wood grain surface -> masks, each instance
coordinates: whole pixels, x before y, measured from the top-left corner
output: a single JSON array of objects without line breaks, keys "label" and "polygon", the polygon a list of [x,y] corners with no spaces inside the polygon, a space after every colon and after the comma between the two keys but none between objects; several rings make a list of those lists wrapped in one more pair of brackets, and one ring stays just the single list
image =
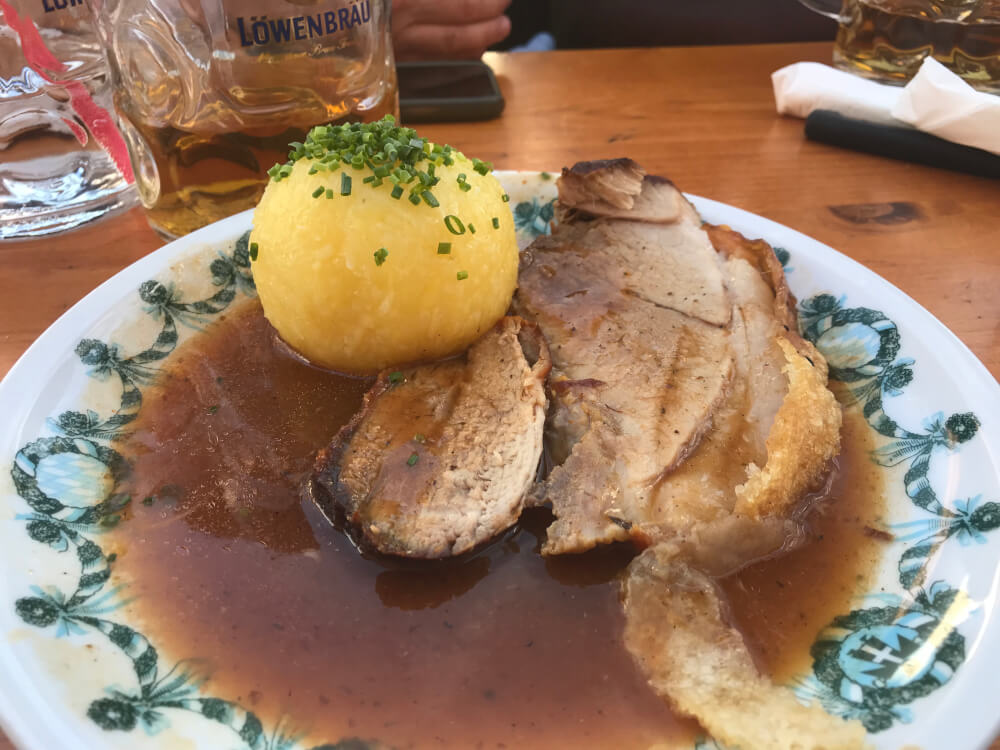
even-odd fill
[{"label": "wood grain surface", "polygon": [[[955,333],[997,378],[1000,362],[1000,182],[841,150],[804,140],[802,121],[776,115],[769,74],[783,65],[802,60],[830,61],[831,43],[555,52],[488,55],[508,102],[502,118],[490,122],[424,126],[421,133],[493,162],[496,168],[555,170],[583,159],[629,156],[652,172],[669,176],[684,190],[750,210],[804,232],[863,263],[913,297]],[[140,208],[43,241],[0,242],[0,376],[7,371],[32,341],[71,305],[104,280],[163,243],[146,225]],[[985,697],[982,709],[1000,716],[996,696]],[[0,738],[0,749],[12,747]]]}]

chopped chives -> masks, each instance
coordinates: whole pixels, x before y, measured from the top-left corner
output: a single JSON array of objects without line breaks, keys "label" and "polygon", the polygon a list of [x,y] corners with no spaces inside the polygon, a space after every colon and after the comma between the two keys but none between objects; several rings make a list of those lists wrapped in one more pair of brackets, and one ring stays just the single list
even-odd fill
[{"label": "chopped chives", "polygon": [[506,203],[509,202],[510,199],[508,194],[504,193],[503,195],[502,193],[502,201]]},{"label": "chopped chives", "polygon": [[325,192],[325,188],[321,186],[315,189],[312,194],[312,198],[317,198]]},{"label": "chopped chives", "polygon": [[332,199],[334,195],[334,193],[332,189],[328,188],[325,191],[325,198],[328,199]]},{"label": "chopped chives", "polygon": [[408,197],[408,199],[411,203],[415,205],[419,205],[421,201],[420,194],[411,192]]},{"label": "chopped chives", "polygon": [[388,380],[391,385],[397,385],[405,379],[401,371],[394,371],[388,375]]},{"label": "chopped chives", "polygon": [[462,281],[460,280],[464,280],[468,278],[468,272],[466,271],[458,271],[456,275],[457,280]]},{"label": "chopped chives", "polygon": [[400,199],[404,191],[401,185],[396,184],[393,188],[391,192],[391,197],[395,199]]},{"label": "chopped chives", "polygon": [[450,214],[445,217],[444,222],[449,232],[455,235],[460,235],[465,233],[465,226],[459,217]]},{"label": "chopped chives", "polygon": [[471,234],[475,234],[476,232],[474,225],[470,222],[467,226],[468,229]]},{"label": "chopped chives", "polygon": [[[458,151],[447,145],[430,143],[411,128],[399,126],[393,117],[387,116],[380,121],[363,124],[323,125],[312,128],[303,142],[289,143],[287,161],[272,165],[266,172],[275,183],[290,177],[297,161],[306,160],[310,163],[305,167],[310,175],[334,172],[342,165],[349,165],[358,172],[361,180],[375,190],[386,181],[391,182],[390,192],[397,201],[403,195],[395,189],[398,185],[409,185],[415,188],[409,199],[415,204],[424,203],[432,207],[439,207],[436,197],[428,191],[442,180],[441,167],[470,163]],[[481,175],[488,175],[493,165],[479,159],[471,159],[472,170]],[[457,175],[457,183],[462,193],[472,190],[465,172]],[[350,176],[342,170],[341,195],[351,195]]]},{"label": "chopped chives", "polygon": [[406,463],[410,467],[414,466],[419,460],[419,455],[415,452],[409,456]]},{"label": "chopped chives", "polygon": [[381,266],[385,261],[389,252],[383,247],[373,253],[376,266]]},{"label": "chopped chives", "polygon": [[426,439],[424,435],[420,433],[416,433],[414,436],[413,440],[418,443],[424,443]]},{"label": "chopped chives", "polygon": [[498,229],[499,227],[499,218],[497,217],[493,217],[492,220],[492,225],[494,229]]},{"label": "chopped chives", "polygon": [[439,242],[437,250],[437,254],[445,255],[450,254],[451,250],[451,242]]},{"label": "chopped chives", "polygon": [[252,242],[249,246],[249,255],[250,259],[256,261],[258,257],[259,250],[259,246],[257,242]]}]

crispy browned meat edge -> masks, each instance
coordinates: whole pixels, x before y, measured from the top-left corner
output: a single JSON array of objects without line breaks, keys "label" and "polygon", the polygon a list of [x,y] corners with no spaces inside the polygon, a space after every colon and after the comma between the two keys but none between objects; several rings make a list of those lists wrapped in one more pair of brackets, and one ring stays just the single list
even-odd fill
[{"label": "crispy browned meat edge", "polygon": [[309,480],[311,497],[330,522],[339,527],[346,516],[346,510],[351,504],[350,494],[341,489],[339,480],[341,463],[355,433],[360,425],[372,410],[379,397],[393,386],[388,379],[391,371],[387,370],[380,373],[373,384],[364,395],[361,408],[338,431],[328,445],[318,451],[313,468],[313,473]]},{"label": "crispy browned meat edge", "polygon": [[585,176],[595,172],[607,169],[613,169],[617,167],[622,167],[645,172],[639,164],[630,158],[620,157],[622,158],[607,159],[577,162],[571,167],[563,167],[562,172],[563,175],[570,175]]},{"label": "crispy browned meat edge", "polygon": [[667,184],[676,185],[668,178],[657,175],[646,174],[644,169],[635,161],[626,157],[577,162],[571,167],[562,167],[562,175],[568,175],[585,176],[598,171],[620,167],[637,170],[644,174],[644,180],[657,184]]},{"label": "crispy browned meat edge", "polygon": [[706,231],[715,250],[727,258],[738,258],[747,262],[759,272],[771,288],[775,296],[774,305],[774,317],[783,327],[786,333],[786,337],[801,354],[815,364],[818,356],[817,350],[799,334],[797,320],[797,301],[790,289],[782,266],[771,246],[763,239],[751,240],[727,226],[704,223],[702,227]]}]

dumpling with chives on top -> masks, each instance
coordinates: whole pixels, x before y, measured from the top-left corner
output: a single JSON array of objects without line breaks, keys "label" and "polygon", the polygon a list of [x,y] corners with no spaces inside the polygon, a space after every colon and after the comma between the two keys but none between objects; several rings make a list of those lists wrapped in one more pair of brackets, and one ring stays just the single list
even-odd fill
[{"label": "dumpling with chives on top", "polygon": [[266,317],[288,344],[316,365],[350,373],[367,373],[407,363],[429,361],[461,352],[504,316],[516,285],[518,256],[513,219],[505,193],[485,162],[468,158],[450,147],[432,144],[388,117],[376,123],[313,127],[304,143],[291,143],[290,160],[269,170],[271,179],[255,211],[249,246],[253,273]]}]

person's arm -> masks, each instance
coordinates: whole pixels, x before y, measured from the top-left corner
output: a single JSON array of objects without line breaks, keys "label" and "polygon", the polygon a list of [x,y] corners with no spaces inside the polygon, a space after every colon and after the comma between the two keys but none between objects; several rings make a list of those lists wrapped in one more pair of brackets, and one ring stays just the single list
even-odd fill
[{"label": "person's arm", "polygon": [[488,47],[504,39],[510,32],[510,20],[503,14],[511,0],[394,0],[392,14],[392,35],[396,59],[403,60],[478,59]]}]

